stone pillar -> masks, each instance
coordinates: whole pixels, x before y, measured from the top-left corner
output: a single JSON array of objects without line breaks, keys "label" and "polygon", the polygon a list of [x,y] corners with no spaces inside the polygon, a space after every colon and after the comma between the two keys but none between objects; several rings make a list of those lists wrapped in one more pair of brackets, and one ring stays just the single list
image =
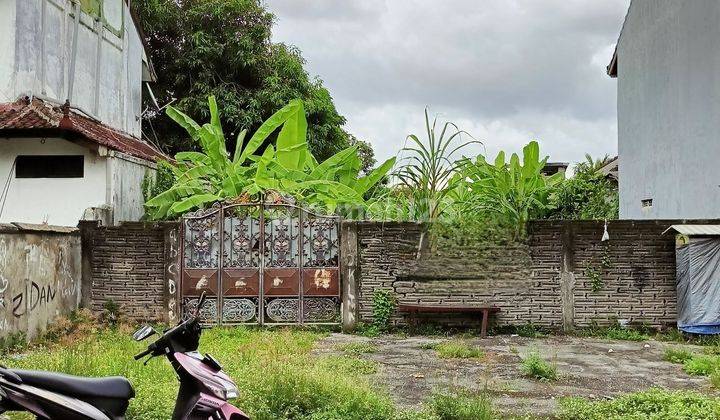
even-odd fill
[{"label": "stone pillar", "polygon": [[351,331],[355,326],[357,321],[358,307],[358,293],[359,272],[358,233],[358,223],[354,221],[343,221],[341,225],[340,240],[340,254],[342,297],[342,327],[344,331]]},{"label": "stone pillar", "polygon": [[165,274],[163,292],[163,297],[164,317],[165,321],[172,325],[178,322],[181,316],[180,311],[179,293],[181,264],[180,241],[180,233],[181,231],[179,223],[168,223],[164,225],[164,235]]},{"label": "stone pillar", "polygon": [[562,242],[562,257],[560,277],[560,289],[562,309],[563,331],[568,332],[574,330],[574,289],[575,283],[574,236],[574,224],[570,221],[565,221],[562,225],[562,234],[561,238]]}]

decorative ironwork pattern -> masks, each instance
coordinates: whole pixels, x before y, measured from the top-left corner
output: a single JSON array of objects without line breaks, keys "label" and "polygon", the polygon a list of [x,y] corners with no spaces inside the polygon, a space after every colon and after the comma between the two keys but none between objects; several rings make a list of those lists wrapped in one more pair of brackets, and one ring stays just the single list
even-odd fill
[{"label": "decorative ironwork pattern", "polygon": [[260,221],[260,208],[257,206],[234,206],[224,210],[223,227],[223,267],[228,268],[247,268],[260,266],[260,240],[261,236]]},{"label": "decorative ironwork pattern", "polygon": [[273,206],[265,208],[264,217],[264,224],[265,236],[264,245],[265,265],[269,267],[299,267],[299,249],[298,242],[300,218],[299,211],[293,207]]},{"label": "decorative ironwork pattern", "polygon": [[184,251],[184,266],[187,268],[217,268],[219,265],[219,257],[220,249],[218,219],[217,213],[215,212],[199,218],[185,218]]},{"label": "decorative ironwork pattern", "polygon": [[275,323],[337,323],[340,317],[339,250],[339,218],[318,215],[298,207],[294,201],[271,192],[258,202],[247,203],[239,199],[232,202],[218,203],[206,210],[200,210],[183,217],[181,244],[178,251],[182,259],[178,289],[180,293],[181,313],[183,317],[193,312],[201,290],[210,296],[201,314],[204,324]]},{"label": "decorative ironwork pattern", "polygon": [[314,216],[308,214],[303,222],[303,267],[337,267],[339,263],[338,258],[339,243],[338,228],[338,223],[335,218]]},{"label": "decorative ironwork pattern", "polygon": [[257,307],[256,303],[249,299],[245,298],[225,298],[223,301],[223,321],[227,322],[244,323],[248,322],[256,318],[257,314]]},{"label": "decorative ironwork pattern", "polygon": [[303,320],[310,322],[329,322],[336,321],[339,315],[339,305],[335,298],[305,298],[303,301]]},{"label": "decorative ironwork pattern", "polygon": [[295,298],[278,298],[267,301],[265,307],[265,311],[268,317],[273,321],[279,323],[298,322],[298,306],[299,300]]},{"label": "decorative ironwork pattern", "polygon": [[[218,318],[217,309],[217,299],[213,297],[211,298],[207,298],[200,313],[201,322],[205,324],[215,323]],[[198,304],[199,298],[190,298],[184,299],[183,306],[183,319],[186,319],[195,313]]]}]

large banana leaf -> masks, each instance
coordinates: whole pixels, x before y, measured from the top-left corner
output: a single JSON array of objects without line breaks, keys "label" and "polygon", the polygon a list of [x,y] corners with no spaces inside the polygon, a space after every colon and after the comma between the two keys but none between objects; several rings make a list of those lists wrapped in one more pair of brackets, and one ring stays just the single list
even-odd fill
[{"label": "large banana leaf", "polygon": [[389,159],[377,168],[373,170],[370,174],[357,180],[354,187],[355,191],[362,195],[369,190],[369,188],[373,186],[379,182],[394,166],[396,162],[396,158],[394,157]]},{"label": "large banana leaf", "polygon": [[235,165],[240,165],[261,146],[266,139],[279,127],[283,125],[288,119],[299,112],[303,108],[301,100],[294,100],[278,111],[262,124],[245,146],[239,158],[236,158]]}]

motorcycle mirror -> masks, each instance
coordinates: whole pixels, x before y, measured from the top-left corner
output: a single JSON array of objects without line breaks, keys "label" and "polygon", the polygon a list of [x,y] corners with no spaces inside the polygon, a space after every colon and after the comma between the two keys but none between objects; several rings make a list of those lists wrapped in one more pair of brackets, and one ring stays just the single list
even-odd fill
[{"label": "motorcycle mirror", "polygon": [[198,317],[206,300],[206,295],[205,291],[203,291],[200,297],[196,308],[196,313],[194,314]]},{"label": "motorcycle mirror", "polygon": [[142,341],[147,338],[155,334],[156,332],[151,326],[147,325],[145,325],[136,331],[133,335],[133,339],[136,341]]}]

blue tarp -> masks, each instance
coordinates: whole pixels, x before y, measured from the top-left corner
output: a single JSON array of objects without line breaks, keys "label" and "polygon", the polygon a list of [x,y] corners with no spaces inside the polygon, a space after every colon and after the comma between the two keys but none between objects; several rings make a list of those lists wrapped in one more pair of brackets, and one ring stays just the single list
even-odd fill
[{"label": "blue tarp", "polygon": [[702,238],[691,237],[688,243],[676,249],[677,313],[677,319],[678,329],[688,333],[703,334],[720,334],[720,238],[716,237]]}]

